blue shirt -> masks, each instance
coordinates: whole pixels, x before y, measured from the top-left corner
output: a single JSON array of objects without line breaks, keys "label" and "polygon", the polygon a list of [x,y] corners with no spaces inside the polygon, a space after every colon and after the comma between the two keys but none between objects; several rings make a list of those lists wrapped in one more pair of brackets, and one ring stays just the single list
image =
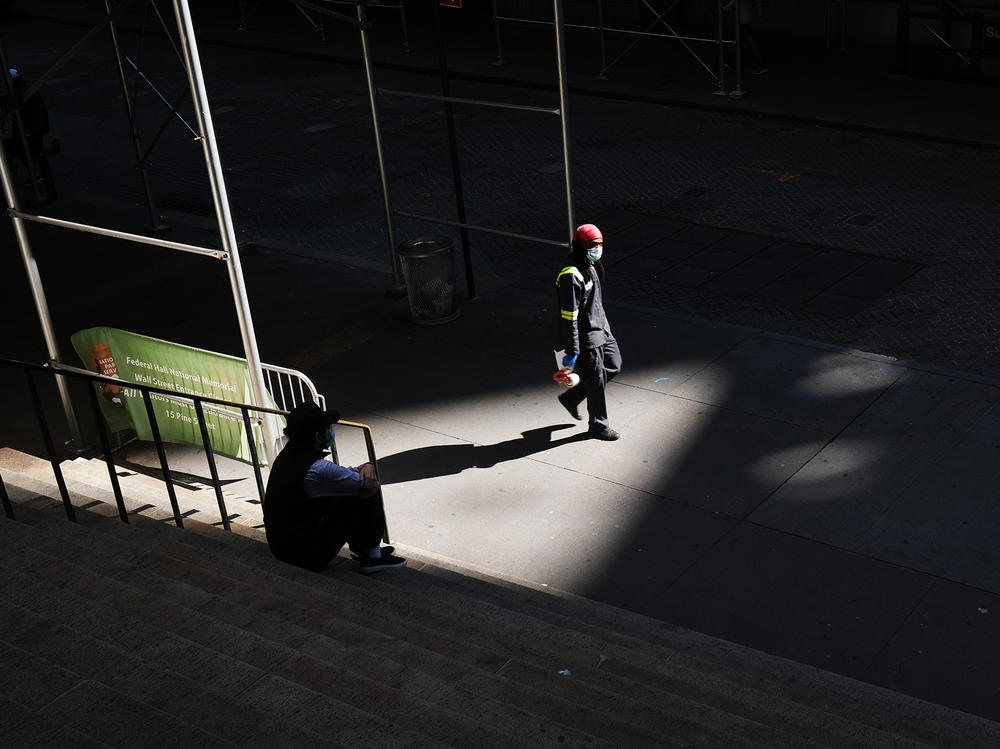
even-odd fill
[{"label": "blue shirt", "polygon": [[378,485],[371,489],[365,489],[360,473],[362,466],[352,467],[343,466],[325,459],[321,459],[314,462],[307,471],[304,478],[305,493],[308,497],[313,498],[335,496],[368,495],[377,491]]}]

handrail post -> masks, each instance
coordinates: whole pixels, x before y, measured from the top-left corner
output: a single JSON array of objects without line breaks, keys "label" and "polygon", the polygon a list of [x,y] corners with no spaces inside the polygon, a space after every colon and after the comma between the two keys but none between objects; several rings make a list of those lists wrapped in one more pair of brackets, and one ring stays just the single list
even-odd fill
[{"label": "handrail post", "polygon": [[121,522],[128,523],[128,514],[115,466],[110,442],[98,399],[96,387],[89,387],[88,390],[103,453]]},{"label": "handrail post", "polygon": [[6,517],[12,520],[16,520],[15,514],[5,485],[1,475],[0,478],[0,501],[2,504]]},{"label": "handrail post", "polygon": [[204,448],[219,508],[224,530],[231,531],[231,527],[225,502],[222,491],[213,449],[211,445],[210,439],[201,398],[195,397],[193,399]]},{"label": "handrail post", "polygon": [[261,474],[258,455],[248,409],[244,407],[241,410],[245,430],[248,437],[248,445],[251,455],[251,464],[253,468],[259,498],[263,510],[265,498],[265,490]]},{"label": "handrail post", "polygon": [[162,470],[175,523],[178,528],[183,528],[183,522],[178,503],[171,473],[169,469],[166,454],[149,391],[143,388],[142,392],[147,416],[154,439],[155,446]]},{"label": "handrail post", "polygon": [[42,432],[42,436],[49,458],[67,517],[72,522],[76,522],[75,511],[68,492],[48,426],[40,396],[29,369],[24,369],[30,396],[34,406],[38,422]]}]

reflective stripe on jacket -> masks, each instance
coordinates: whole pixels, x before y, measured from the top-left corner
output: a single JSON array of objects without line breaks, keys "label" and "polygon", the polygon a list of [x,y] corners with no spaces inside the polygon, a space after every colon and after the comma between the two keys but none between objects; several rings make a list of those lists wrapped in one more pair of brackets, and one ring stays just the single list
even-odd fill
[{"label": "reflective stripe on jacket", "polygon": [[568,356],[579,355],[582,349],[592,349],[604,344],[610,331],[601,298],[601,289],[595,272],[592,267],[587,268],[587,277],[577,266],[569,265],[559,271],[556,281],[558,299],[559,317],[557,322],[558,332],[557,348],[565,349]]}]

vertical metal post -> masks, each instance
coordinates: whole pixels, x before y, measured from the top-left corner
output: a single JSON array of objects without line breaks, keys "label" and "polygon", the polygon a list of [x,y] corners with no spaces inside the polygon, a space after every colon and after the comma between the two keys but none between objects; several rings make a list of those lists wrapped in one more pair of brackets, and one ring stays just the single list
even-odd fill
[{"label": "vertical metal post", "polygon": [[[23,219],[12,215],[11,219],[27,275],[33,299],[46,344],[49,360],[62,361],[38,267],[32,252]],[[66,419],[71,439],[71,445],[74,450],[81,451],[86,447],[64,378],[57,378],[56,382]],[[0,179],[8,207],[12,211],[20,211],[4,149],[0,146]]]},{"label": "vertical metal post", "polygon": [[149,216],[149,228],[152,233],[161,233],[167,228],[159,222],[155,207],[155,203],[149,182],[145,159],[143,155],[140,136],[136,126],[136,119],[134,103],[129,90],[126,72],[123,63],[117,28],[111,12],[110,0],[105,0],[105,6],[108,18],[108,26],[110,33],[122,91],[129,123],[129,135],[133,144],[136,162],[146,199]]},{"label": "vertical metal post", "polygon": [[841,43],[840,48],[843,52],[847,50],[846,42],[848,30],[848,4],[849,0],[842,0],[841,36]]},{"label": "vertical metal post", "polygon": [[[194,405],[201,436],[220,513],[222,525],[225,530],[231,531],[231,525],[221,486],[214,454],[205,418],[202,400],[194,397]],[[250,434],[250,439],[254,438]]]},{"label": "vertical metal post", "polygon": [[409,40],[408,27],[405,8],[405,0],[398,0],[399,4],[400,22],[402,27],[403,41],[403,48],[406,53],[412,52]]},{"label": "vertical metal post", "polygon": [[390,200],[377,102],[376,90],[374,84],[371,53],[369,45],[369,25],[367,19],[366,0],[357,0],[357,15],[360,33],[365,76],[367,82],[380,176],[390,249],[390,258],[394,288],[398,290],[404,287],[396,244],[393,213]]},{"label": "vertical metal post", "polygon": [[717,89],[714,93],[721,96],[726,95],[725,67],[725,55],[723,9],[723,0],[717,0],[717,41],[719,72]]},{"label": "vertical metal post", "polygon": [[[227,254],[227,263],[249,369],[251,391],[255,405],[266,406],[268,401],[252,318],[241,267],[236,237],[206,89],[203,76],[188,0],[173,0],[182,49],[192,94],[192,100],[198,117],[200,136],[212,191],[223,248]],[[273,462],[276,440],[273,420],[264,417],[262,424],[265,455],[269,463]]]},{"label": "vertical metal post", "polygon": [[[449,100],[450,94],[450,82],[448,72],[446,45],[441,20],[441,9],[439,3],[435,3],[436,7],[434,14],[439,53],[439,59],[442,94],[445,98],[444,107],[457,210],[458,220],[461,224],[466,224],[467,220],[464,199],[464,194],[452,104]],[[463,226],[460,231],[466,275],[467,289],[470,300],[476,297],[475,285],[469,241],[469,233],[467,228]]]},{"label": "vertical metal post", "polygon": [[500,23],[496,0],[492,0],[493,18],[497,51],[497,56],[491,65],[496,66],[504,66],[507,62],[503,59],[501,36]]},{"label": "vertical metal post", "polygon": [[[75,511],[59,464],[59,457],[56,452],[45,416],[44,408],[30,369],[24,368],[24,372],[27,382],[29,393],[35,409],[37,419],[52,469],[68,520],[76,523]],[[60,376],[56,375],[56,380],[62,380]]]},{"label": "vertical metal post", "polygon": [[0,501],[4,509],[5,515],[11,520],[16,520],[14,510],[4,483],[0,475]]},{"label": "vertical metal post", "polygon": [[[156,418],[149,390],[143,387],[142,392],[147,416],[150,426],[168,495],[175,523],[178,528],[183,528],[183,521],[177,500],[176,493],[163,442]],[[252,438],[249,443],[253,445]],[[253,434],[248,430],[247,434]]]},{"label": "vertical metal post", "polygon": [[[14,110],[13,116],[16,122],[20,143],[36,203],[42,203],[42,194],[39,188],[35,159],[30,147],[21,107]],[[0,67],[7,91],[13,99],[15,93],[9,66],[4,49],[0,44]]]},{"label": "vertical metal post", "polygon": [[897,13],[897,66],[904,70],[907,68],[909,58],[908,53],[910,22],[910,8],[908,0],[900,0],[899,7]]},{"label": "vertical metal post", "polygon": [[256,448],[253,430],[249,416],[249,410],[245,407],[241,409],[244,426],[248,439],[248,445],[251,455],[251,462],[253,469],[259,498],[263,510],[265,500],[265,489],[261,474],[259,458]]},{"label": "vertical metal post", "polygon": [[604,0],[597,0],[597,8],[600,52],[601,62],[601,69],[597,79],[606,80],[610,77],[607,74],[606,43],[604,25]]},{"label": "vertical metal post", "polygon": [[567,239],[571,239],[575,228],[570,153],[568,110],[568,92],[564,21],[563,20],[563,0],[553,0],[556,50],[558,59],[558,75],[560,106],[560,119],[562,136],[568,228]]},{"label": "vertical metal post", "polygon": [[735,88],[729,95],[734,98],[742,98],[744,93],[741,88],[742,80],[742,43],[741,14],[741,0],[737,0],[733,4],[734,9],[733,22],[735,45]]},{"label": "vertical metal post", "polygon": [[113,457],[111,443],[102,414],[96,388],[91,386],[88,391],[104,459],[106,465],[120,520],[125,523],[129,523],[128,514]]}]

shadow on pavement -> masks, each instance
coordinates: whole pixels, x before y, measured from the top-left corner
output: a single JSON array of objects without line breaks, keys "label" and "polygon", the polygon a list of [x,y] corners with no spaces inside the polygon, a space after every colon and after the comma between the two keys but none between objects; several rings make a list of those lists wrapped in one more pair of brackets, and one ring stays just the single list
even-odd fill
[{"label": "shadow on pavement", "polygon": [[573,427],[568,423],[523,431],[521,439],[513,439],[490,445],[461,444],[428,446],[380,457],[379,464],[383,478],[382,483],[386,485],[461,473],[468,468],[490,468],[499,463],[520,459],[560,446],[590,439],[586,432],[576,434],[556,440],[552,440],[553,432]]}]

